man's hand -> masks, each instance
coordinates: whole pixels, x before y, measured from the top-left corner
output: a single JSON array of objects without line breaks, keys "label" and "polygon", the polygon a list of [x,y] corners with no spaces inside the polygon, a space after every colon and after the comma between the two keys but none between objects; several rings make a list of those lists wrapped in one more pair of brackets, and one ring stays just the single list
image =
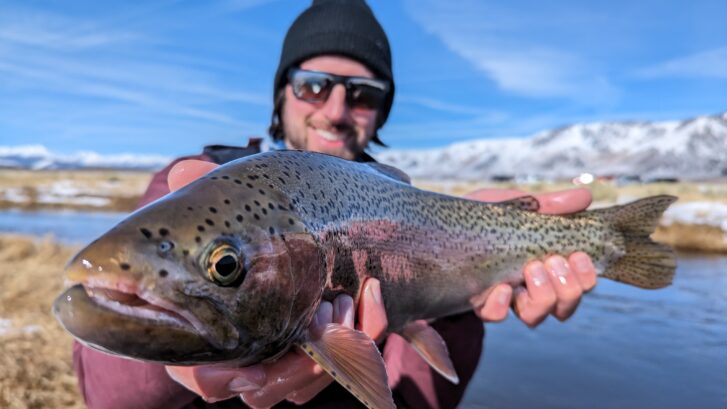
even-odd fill
[{"label": "man's hand", "polygon": [[[561,321],[570,318],[584,293],[590,291],[596,284],[596,272],[589,256],[581,252],[569,254],[567,259],[559,255],[550,256],[543,261],[533,261],[524,266],[525,285],[513,289],[510,285],[501,284],[490,289],[474,300],[475,312],[483,321],[490,322],[500,321],[506,318],[510,305],[513,304],[515,312],[521,320],[531,327],[538,326],[550,313]],[[585,210],[592,201],[591,193],[585,189],[573,189],[564,191],[535,195],[540,205],[539,213],[547,214],[567,214]],[[481,189],[465,196],[470,199],[491,202],[510,200],[527,194],[519,190]]]},{"label": "man's hand", "polygon": [[[201,366],[183,367],[167,366],[167,371],[172,378],[208,401],[212,402],[231,398],[238,395],[251,407],[269,407],[285,399],[301,405],[311,399],[332,382],[332,378],[316,363],[297,349],[293,349],[273,363],[259,364],[241,368],[217,366]],[[364,284],[359,299],[357,328],[376,340],[381,340],[388,325],[378,280],[369,278]],[[317,311],[310,329],[315,330],[333,322],[350,327],[354,326],[355,309],[352,298],[346,295],[340,295],[331,302],[322,302]],[[208,162],[192,160],[180,161],[171,169],[168,179],[170,188],[173,192],[212,170],[218,166]]]}]

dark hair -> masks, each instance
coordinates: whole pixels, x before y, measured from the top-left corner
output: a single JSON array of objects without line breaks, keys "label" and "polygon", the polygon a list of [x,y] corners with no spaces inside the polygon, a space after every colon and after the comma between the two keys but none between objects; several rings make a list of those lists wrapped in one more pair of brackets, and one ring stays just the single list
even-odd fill
[{"label": "dark hair", "polygon": [[[268,133],[272,138],[274,142],[280,142],[285,140],[285,132],[281,114],[283,106],[285,102],[285,88],[281,88],[276,95],[274,99],[274,103],[273,112],[271,118],[271,123],[268,129]],[[383,147],[388,147],[378,136],[378,130],[382,124],[377,126],[371,139],[371,142]]]}]

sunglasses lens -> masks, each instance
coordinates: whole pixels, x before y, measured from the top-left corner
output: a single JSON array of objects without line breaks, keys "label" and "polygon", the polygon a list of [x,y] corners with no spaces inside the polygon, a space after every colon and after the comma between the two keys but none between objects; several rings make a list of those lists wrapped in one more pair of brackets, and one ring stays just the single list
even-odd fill
[{"label": "sunglasses lens", "polygon": [[309,102],[322,102],[326,100],[335,84],[345,84],[347,102],[351,108],[374,109],[379,109],[384,103],[388,94],[388,84],[383,81],[371,78],[338,76],[321,72],[301,70],[292,70],[289,74],[289,79],[292,86],[294,95],[299,99]]},{"label": "sunglasses lens", "polygon": [[368,109],[379,109],[383,104],[387,95],[386,90],[365,84],[351,84],[347,95],[349,104],[353,107]]},{"label": "sunglasses lens", "polygon": [[324,75],[320,75],[316,73],[299,71],[293,75],[292,84],[294,93],[297,98],[311,102],[322,101],[327,98],[331,85],[331,81]]}]

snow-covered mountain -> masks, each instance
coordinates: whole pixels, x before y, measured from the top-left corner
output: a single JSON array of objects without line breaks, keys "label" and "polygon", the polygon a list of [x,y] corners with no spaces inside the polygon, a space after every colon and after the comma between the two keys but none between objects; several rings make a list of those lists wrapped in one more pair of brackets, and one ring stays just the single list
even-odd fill
[{"label": "snow-covered mountain", "polygon": [[529,138],[513,139],[480,140],[454,144],[444,148],[428,150],[388,150],[377,155],[377,160],[401,168],[415,178],[436,179],[483,180],[494,177],[537,178],[556,179],[571,178],[585,172],[611,176],[638,176],[644,179],[662,178],[695,179],[727,176],[727,112],[718,115],[698,117],[682,121],[654,122],[602,122],[574,125],[538,133]]},{"label": "snow-covered mountain", "polygon": [[[375,155],[379,161],[398,167],[413,177],[425,179],[484,180],[495,177],[530,179],[534,178],[557,179],[571,178],[585,172],[611,176],[638,176],[644,179],[662,178],[695,179],[727,176],[727,112],[718,115],[698,117],[681,121],[651,122],[600,122],[574,125],[538,133],[528,138],[490,139],[465,142],[430,150],[387,150]],[[69,155],[54,154],[41,145],[0,147],[0,167],[39,169],[118,168],[145,170],[162,168],[171,159],[163,156],[126,154],[102,155],[92,152],[80,152]]]},{"label": "snow-covered mountain", "polygon": [[159,169],[170,162],[170,158],[157,155],[148,155],[126,154],[103,155],[93,152],[85,151],[67,155],[54,154],[42,145],[28,145],[26,146],[6,147],[0,146],[0,168],[16,168],[37,170],[42,169],[121,169],[146,170]]}]

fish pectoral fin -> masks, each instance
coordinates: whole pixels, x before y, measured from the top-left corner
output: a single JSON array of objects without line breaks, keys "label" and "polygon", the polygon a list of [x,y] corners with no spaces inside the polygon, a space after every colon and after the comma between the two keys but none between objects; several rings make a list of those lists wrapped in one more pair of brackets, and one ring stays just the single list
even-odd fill
[{"label": "fish pectoral fin", "polygon": [[441,375],[454,384],[459,384],[459,379],[449,355],[446,343],[435,329],[428,325],[426,321],[422,320],[418,320],[410,323],[405,326],[401,334],[430,366]]},{"label": "fish pectoral fin", "polygon": [[520,210],[533,212],[537,212],[540,208],[540,204],[537,198],[531,195],[526,195],[528,196],[524,196],[509,200],[500,202],[490,203],[494,205],[498,205],[514,207]]},{"label": "fish pectoral fin", "polygon": [[373,340],[364,333],[338,324],[328,323],[320,337],[309,336],[307,340],[301,344],[302,349],[339,383],[348,390],[367,407],[373,409],[392,409],[396,407],[393,400],[392,393],[388,385],[388,379],[383,359]]}]

